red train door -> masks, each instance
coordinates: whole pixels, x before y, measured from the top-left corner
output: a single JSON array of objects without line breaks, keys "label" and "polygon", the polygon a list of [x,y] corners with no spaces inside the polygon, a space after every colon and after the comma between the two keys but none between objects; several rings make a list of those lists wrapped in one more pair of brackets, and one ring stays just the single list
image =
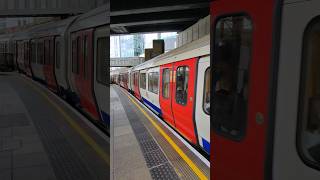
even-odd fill
[{"label": "red train door", "polygon": [[79,72],[78,79],[76,83],[78,87],[78,91],[80,96],[80,103],[82,108],[88,113],[96,120],[99,120],[99,116],[96,105],[93,92],[93,42],[93,31],[94,30],[90,29],[89,30],[83,31],[76,33],[77,35],[77,54],[79,66]]},{"label": "red train door", "polygon": [[167,65],[162,65],[160,68],[160,92],[159,97],[162,116],[166,122],[167,122],[173,126],[175,126],[175,124],[172,109],[172,92],[173,94],[172,88],[173,84],[172,79],[173,64],[165,64]]},{"label": "red train door", "polygon": [[134,72],[134,94],[140,101],[141,99],[141,97],[139,89],[139,71],[135,71],[137,72]]},{"label": "red train door", "polygon": [[49,37],[44,39],[44,64],[43,66],[45,79],[47,84],[48,88],[54,92],[58,92],[58,89],[54,71],[54,39],[53,37]]},{"label": "red train door", "polygon": [[196,66],[197,62],[197,58],[190,59],[174,63],[173,68],[174,69],[172,99],[172,110],[175,122],[176,129],[194,144],[197,144],[197,140],[194,123],[194,112],[195,92]]},{"label": "red train door", "polygon": [[32,77],[32,73],[30,61],[30,57],[29,54],[30,50],[29,45],[29,41],[25,40],[23,44],[24,44],[24,52],[23,50],[24,63],[26,74],[27,76]]},{"label": "red train door", "polygon": [[266,165],[269,161],[267,158],[267,135],[269,123],[268,116],[270,64],[271,64],[273,29],[273,14],[275,7],[275,0],[262,1],[250,0],[218,0],[211,3],[212,20],[211,63],[213,67],[212,76],[213,79],[212,88],[213,105],[211,109],[212,119],[212,127],[213,133],[211,141],[213,146],[211,149],[211,161],[214,165],[211,169],[211,179],[220,180],[232,180],[236,179],[243,180],[258,180],[267,179],[265,176]]}]

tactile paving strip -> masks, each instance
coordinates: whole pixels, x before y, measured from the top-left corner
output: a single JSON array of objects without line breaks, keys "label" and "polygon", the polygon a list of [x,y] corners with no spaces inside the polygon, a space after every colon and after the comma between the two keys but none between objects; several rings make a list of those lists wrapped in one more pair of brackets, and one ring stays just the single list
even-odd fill
[{"label": "tactile paving strip", "polygon": [[172,164],[166,163],[159,166],[152,168],[150,172],[151,172],[151,176],[153,179],[162,180],[174,180],[179,179],[178,175],[174,172],[174,170],[171,165]]},{"label": "tactile paving strip", "polygon": [[179,177],[159,146],[150,134],[146,127],[143,124],[136,113],[133,109],[132,105],[125,99],[126,97],[125,95],[117,91],[121,102],[125,108],[126,113],[134,133],[138,141],[144,157],[146,161],[147,166],[153,179],[158,180],[175,180],[179,179]]},{"label": "tactile paving strip", "polygon": [[28,119],[24,113],[14,113],[16,114],[12,114],[0,115],[0,128],[15,127],[22,126],[26,126],[30,125],[30,123]]},{"label": "tactile paving strip", "polygon": [[83,161],[79,153],[74,149],[70,143],[64,136],[60,130],[59,126],[55,122],[57,117],[47,116],[43,114],[49,114],[46,110],[37,114],[33,114],[33,116],[43,116],[43,118],[33,118],[33,122],[35,126],[50,160],[52,166],[56,177],[60,180],[92,180],[97,179],[95,175],[91,172]]}]

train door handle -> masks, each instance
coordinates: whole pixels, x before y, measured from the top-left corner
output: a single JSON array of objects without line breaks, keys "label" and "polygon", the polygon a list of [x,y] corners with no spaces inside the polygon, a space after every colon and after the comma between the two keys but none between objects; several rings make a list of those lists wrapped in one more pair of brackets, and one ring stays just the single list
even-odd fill
[{"label": "train door handle", "polygon": [[261,112],[257,112],[256,115],[255,119],[257,124],[261,125],[262,124],[264,123],[264,117],[262,113]]}]

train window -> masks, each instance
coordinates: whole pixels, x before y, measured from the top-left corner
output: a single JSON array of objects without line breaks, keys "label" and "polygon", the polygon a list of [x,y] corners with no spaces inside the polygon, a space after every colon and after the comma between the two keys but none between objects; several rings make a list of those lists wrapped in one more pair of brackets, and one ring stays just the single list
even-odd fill
[{"label": "train window", "polygon": [[158,88],[159,84],[158,86],[159,80],[159,73],[157,72],[150,72],[148,75],[148,89],[149,91],[154,93],[157,94],[158,94]]},{"label": "train window", "polygon": [[31,61],[32,63],[36,63],[36,45],[34,41],[32,41],[31,44]]},{"label": "train window", "polygon": [[214,46],[213,53],[215,54],[215,58],[213,62],[213,105],[212,110],[213,122],[212,124],[214,131],[233,140],[240,140],[244,137],[247,117],[248,94],[249,74],[249,66],[251,59],[252,37],[252,30],[253,28],[251,20],[246,16],[230,16],[218,19],[215,27]]},{"label": "train window", "polygon": [[48,65],[50,61],[49,60],[50,56],[49,58],[49,51],[48,53],[49,47],[48,48],[49,44],[47,40],[45,40],[44,43],[44,64]]},{"label": "train window", "polygon": [[306,164],[312,167],[316,168],[320,170],[320,70],[319,72],[320,64],[320,52],[319,54],[320,46],[320,19],[318,18],[313,21],[308,27],[306,31],[305,31],[303,52],[302,61],[302,72],[300,90],[298,134],[297,138],[298,150],[300,155]]},{"label": "train window", "polygon": [[97,50],[96,55],[97,53],[97,63],[96,67],[97,71],[97,80],[98,82],[103,84],[107,84],[108,77],[107,76],[107,68],[108,70],[107,63],[107,50],[109,49],[108,44],[109,46],[109,39],[108,41],[106,37],[102,37],[104,38],[98,38],[97,43]]},{"label": "train window", "polygon": [[140,76],[140,88],[145,89],[146,89],[146,73],[141,73]]},{"label": "train window", "polygon": [[167,69],[163,69],[162,76],[163,76],[162,83],[162,96],[165,98],[169,98],[170,94],[169,95],[170,91],[170,69],[166,68]]},{"label": "train window", "polygon": [[178,67],[176,73],[176,93],[175,98],[177,103],[182,105],[186,105],[187,103],[188,93],[188,89],[189,71],[189,67],[187,66],[180,66],[182,67]]},{"label": "train window", "polygon": [[56,64],[56,68],[59,69],[60,68],[61,58],[60,52],[61,54],[60,49],[60,43],[58,40],[56,43],[55,52]]},{"label": "train window", "polygon": [[72,42],[72,72],[75,73],[76,73],[76,65],[77,57],[76,46],[76,42],[74,39]]},{"label": "train window", "polygon": [[88,37],[86,35],[83,40],[83,61],[84,67],[83,65],[84,77],[87,78],[88,78],[88,70],[89,66],[88,61],[88,39],[87,41]]},{"label": "train window", "polygon": [[210,114],[210,95],[211,91],[210,93],[211,87],[211,75],[210,77],[211,73],[210,68],[211,67],[207,68],[205,72],[204,85],[204,92],[203,105],[203,109],[206,114]]},{"label": "train window", "polygon": [[39,42],[37,45],[37,53],[38,57],[37,60],[38,64],[44,64],[44,56],[43,58],[44,53],[44,49],[43,42]]},{"label": "train window", "polygon": [[77,74],[79,74],[80,70],[80,60],[82,52],[81,45],[81,39],[82,38],[78,37],[76,42],[77,46],[76,47],[77,59],[75,60],[76,68],[76,70],[75,68]]}]

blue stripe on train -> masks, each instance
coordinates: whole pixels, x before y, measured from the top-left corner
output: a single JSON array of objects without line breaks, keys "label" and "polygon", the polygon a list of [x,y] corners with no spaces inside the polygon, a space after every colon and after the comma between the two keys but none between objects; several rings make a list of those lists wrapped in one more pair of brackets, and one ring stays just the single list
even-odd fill
[{"label": "blue stripe on train", "polygon": [[150,110],[152,110],[158,114],[159,115],[161,115],[162,114],[161,109],[156,106],[150,102],[146,99],[142,97],[144,103],[152,109]]},{"label": "blue stripe on train", "polygon": [[110,126],[110,117],[106,112],[102,111],[101,110],[102,119],[104,122],[105,123],[109,126]]},{"label": "blue stripe on train", "polygon": [[210,143],[203,138],[202,137],[202,142],[204,150],[209,154],[210,154]]}]

